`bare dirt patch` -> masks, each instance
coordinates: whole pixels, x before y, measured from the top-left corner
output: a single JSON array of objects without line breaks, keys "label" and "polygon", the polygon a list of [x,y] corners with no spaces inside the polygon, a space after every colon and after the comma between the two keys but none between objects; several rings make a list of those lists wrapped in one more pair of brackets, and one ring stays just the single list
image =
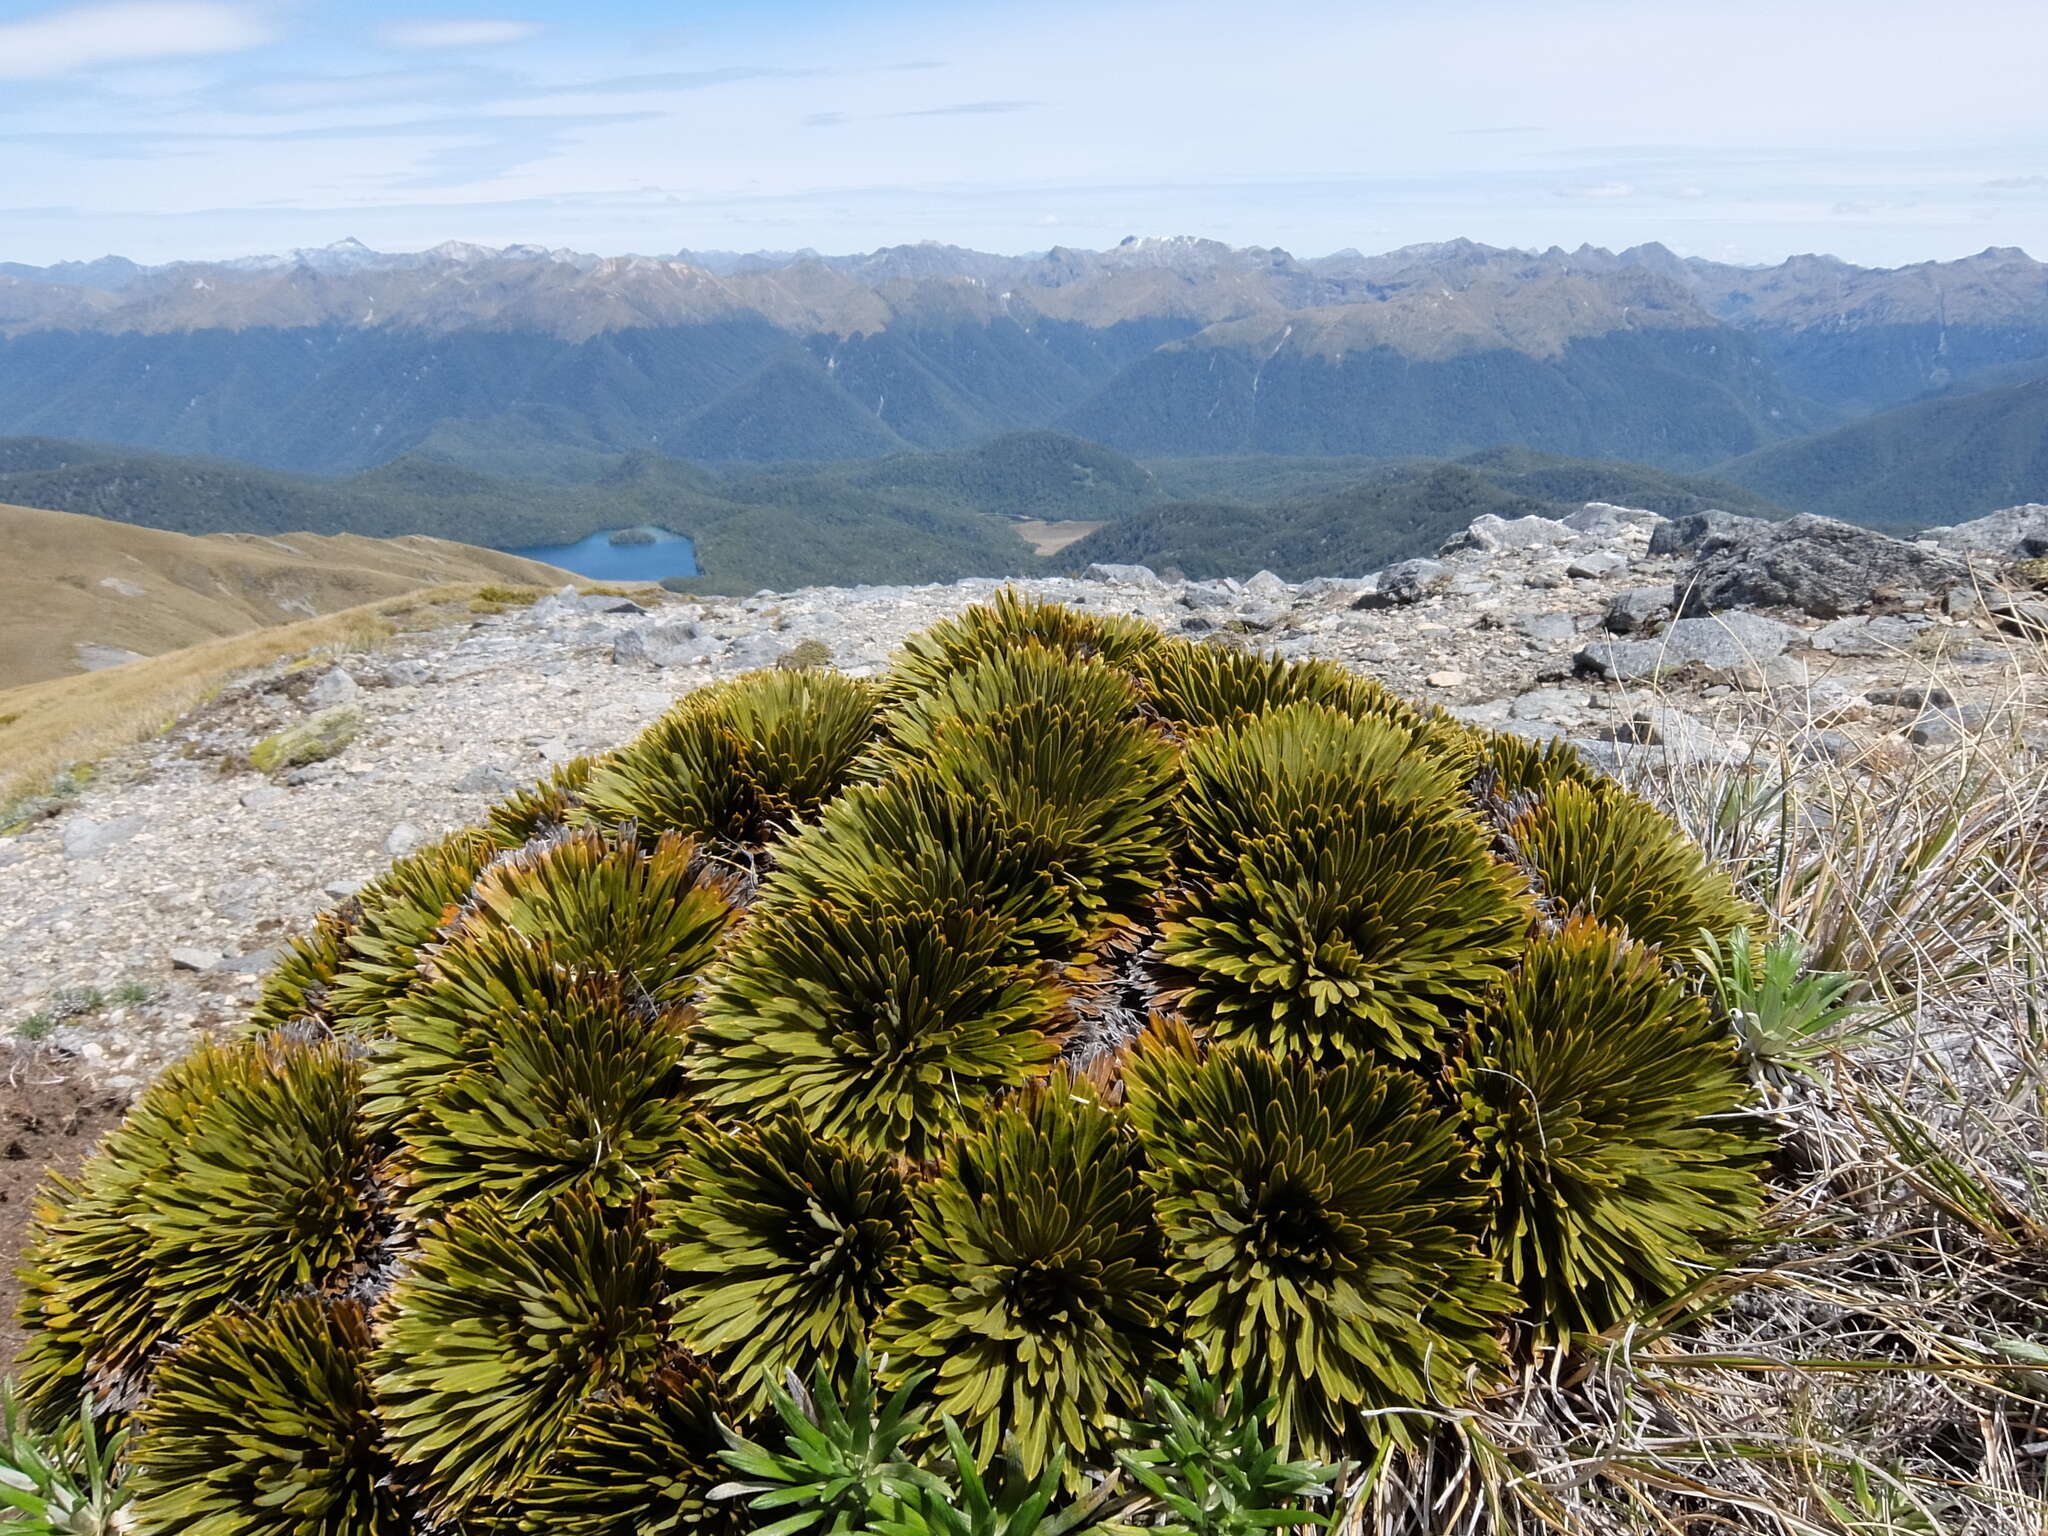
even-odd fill
[{"label": "bare dirt patch", "polygon": [[54,1051],[31,1049],[0,1050],[0,1373],[9,1368],[25,1338],[15,1314],[20,1291],[17,1273],[36,1191],[49,1171],[74,1172],[104,1133],[117,1122],[130,1100],[127,1094],[90,1086]]},{"label": "bare dirt patch", "polygon": [[1015,523],[1016,531],[1039,556],[1048,558],[1104,526],[1104,522],[1075,520],[1049,521],[1038,519],[1020,519]]}]

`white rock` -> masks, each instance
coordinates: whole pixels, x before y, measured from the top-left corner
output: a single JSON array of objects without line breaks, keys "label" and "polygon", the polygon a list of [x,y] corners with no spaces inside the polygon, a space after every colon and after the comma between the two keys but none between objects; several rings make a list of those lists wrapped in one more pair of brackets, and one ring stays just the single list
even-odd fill
[{"label": "white rock", "polygon": [[169,959],[174,970],[194,972],[204,972],[212,970],[223,958],[220,951],[193,947],[177,947],[169,950]]},{"label": "white rock", "polygon": [[1542,548],[1569,542],[1574,536],[1574,531],[1563,522],[1538,516],[1530,516],[1509,520],[1485,513],[1471,522],[1463,533],[1455,536],[1444,545],[1442,553],[1470,550],[1486,552]]},{"label": "white rock", "polygon": [[62,835],[63,852],[67,858],[76,860],[90,858],[132,838],[147,825],[147,818],[138,814],[129,814],[103,822],[85,818],[72,818],[65,823]]},{"label": "white rock", "polygon": [[307,695],[308,706],[317,711],[332,708],[354,702],[360,693],[359,686],[353,675],[337,665],[319,678]]},{"label": "white rock", "polygon": [[406,855],[418,848],[425,840],[425,834],[416,826],[408,822],[402,822],[391,830],[385,842],[385,852],[394,858]]}]

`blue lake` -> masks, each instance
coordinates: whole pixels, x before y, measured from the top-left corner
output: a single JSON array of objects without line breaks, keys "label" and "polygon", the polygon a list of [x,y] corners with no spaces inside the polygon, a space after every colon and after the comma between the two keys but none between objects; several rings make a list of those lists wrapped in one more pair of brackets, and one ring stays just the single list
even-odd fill
[{"label": "blue lake", "polygon": [[602,531],[568,545],[522,547],[505,552],[551,564],[585,577],[608,581],[658,581],[668,577],[698,575],[693,543],[688,537],[659,529],[648,529],[656,535],[654,543],[612,544],[612,531]]}]

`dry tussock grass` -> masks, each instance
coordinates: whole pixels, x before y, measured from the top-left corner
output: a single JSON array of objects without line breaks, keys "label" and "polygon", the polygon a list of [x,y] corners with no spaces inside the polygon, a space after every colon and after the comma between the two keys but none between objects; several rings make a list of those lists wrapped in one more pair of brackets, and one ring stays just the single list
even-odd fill
[{"label": "dry tussock grass", "polygon": [[[1803,940],[1811,967],[1859,973],[1862,1021],[1794,1070],[1757,1065],[1759,1100],[1784,1130],[1776,1205],[1749,1260],[1699,1281],[1697,1305],[1574,1357],[1541,1356],[1524,1364],[1517,1393],[1448,1423],[1422,1456],[1389,1467],[1341,1523],[1352,1536],[1773,1533],[1777,1536],[2041,1536],[2048,1531],[2048,979],[2048,759],[2018,745],[2019,723],[2038,720],[2039,655],[2012,668],[1991,728],[1949,752],[1879,751],[1847,764],[1760,752],[1739,766],[1648,774],[1637,782],[1733,870],[1773,923]],[[1926,686],[1941,686],[1939,657],[1924,659]]]},{"label": "dry tussock grass", "polygon": [[423,589],[302,622],[243,633],[99,672],[48,680],[0,691],[0,826],[11,819],[3,808],[37,792],[73,764],[90,763],[154,733],[211,696],[230,678],[292,656],[315,657],[375,647],[395,634],[467,617],[466,605],[479,589],[467,583]]}]

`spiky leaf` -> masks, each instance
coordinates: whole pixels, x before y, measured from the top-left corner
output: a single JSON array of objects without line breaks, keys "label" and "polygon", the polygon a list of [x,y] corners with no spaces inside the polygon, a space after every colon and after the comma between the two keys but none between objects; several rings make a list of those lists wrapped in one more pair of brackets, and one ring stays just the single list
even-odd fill
[{"label": "spiky leaf", "polygon": [[928,1158],[999,1093],[1041,1073],[1057,1053],[1053,1033],[1061,1001],[1059,990],[1034,972],[1006,962],[1014,951],[1009,926],[971,911],[893,910],[872,901],[837,905],[821,901],[788,908],[747,927],[722,968],[692,1039],[691,1077],[704,1103],[758,1118],[789,1111],[814,1132],[866,1149]]},{"label": "spiky leaf", "polygon": [[1677,964],[1688,960],[1703,930],[1726,944],[1737,927],[1759,928],[1757,912],[1736,895],[1729,874],[1710,865],[1703,851],[1663,812],[1608,781],[1584,782],[1573,773],[1551,770],[1535,804],[1510,823],[1508,836],[1541,881],[1544,893],[1560,915],[1582,913],[1622,931],[1638,943],[1658,948]]},{"label": "spiky leaf", "polygon": [[305,1296],[256,1314],[222,1313],[197,1332],[158,1372],[133,1451],[138,1521],[144,1529],[190,1536],[405,1536],[414,1529],[413,1515],[391,1484],[366,1373],[370,1333],[359,1305]]},{"label": "spiky leaf", "polygon": [[1717,1252],[1753,1225],[1762,1194],[1756,1169],[1765,1143],[1736,1113],[1747,1096],[1732,1042],[1705,1005],[1659,967],[1654,956],[1595,923],[1579,920],[1536,944],[1472,1027],[1449,1073],[1489,1197],[1489,1237],[1537,1330],[1549,1336],[1595,1333],[1668,1299],[1713,1270]]},{"label": "spiky leaf", "polygon": [[740,1528],[733,1507],[707,1497],[724,1474],[722,1421],[733,1413],[729,1403],[705,1371],[688,1367],[665,1368],[639,1394],[592,1401],[572,1424],[553,1460],[506,1511],[505,1522],[535,1536],[713,1536]]},{"label": "spiky leaf", "polygon": [[1141,1175],[1143,1156],[1122,1114],[1103,1104],[1087,1083],[1060,1074],[1005,1106],[980,1133],[953,1144],[939,1176],[916,1191],[916,1240],[898,1297],[877,1332],[875,1346],[897,1378],[929,1366],[939,1407],[965,1424],[986,1459],[1006,1444],[1034,1478],[1065,1452],[1079,1459],[1098,1459],[1121,1417],[1139,1408],[1147,1374],[1164,1353],[1169,1286],[1162,1240]]},{"label": "spiky leaf", "polygon": [[691,693],[633,742],[594,768],[581,789],[582,816],[607,824],[633,823],[644,833],[674,832],[755,846],[811,817],[840,789],[874,733],[876,701],[874,685],[832,671],[761,671]]},{"label": "spiky leaf", "polygon": [[494,840],[501,849],[518,849],[538,837],[553,835],[570,825],[581,804],[581,793],[599,759],[584,755],[562,763],[541,780],[515,792],[491,807],[485,820]]},{"label": "spiky leaf", "polygon": [[39,1411],[73,1405],[88,1372],[109,1384],[138,1369],[155,1345],[224,1306],[260,1307],[297,1288],[322,1283],[355,1261],[373,1238],[366,1198],[370,1161],[355,1107],[358,1066],[333,1045],[241,1040],[203,1048],[159,1077],[73,1183],[55,1183],[41,1203],[24,1270],[23,1317],[37,1332],[23,1365],[24,1385]]},{"label": "spiky leaf", "polygon": [[325,1002],[336,1029],[355,1034],[375,1034],[393,1007],[418,982],[421,951],[458,915],[473,883],[497,851],[488,833],[469,828],[403,858],[356,896],[358,915],[347,937],[348,957],[337,972]]},{"label": "spiky leaf", "polygon": [[1482,1196],[1447,1118],[1430,1105],[1422,1081],[1398,1069],[1349,1061],[1320,1073],[1300,1057],[1282,1059],[1246,1045],[1220,1046],[1203,1057],[1185,1031],[1156,1024],[1128,1061],[1127,1089],[1183,1299],[1183,1329],[1225,1386],[1240,1386],[1254,1401],[1272,1397],[1276,1441],[1329,1460],[1381,1433],[1403,1438],[1421,1427],[1395,1416],[1369,1421],[1367,1410],[1454,1404],[1497,1358],[1495,1334],[1511,1298],[1478,1246]]},{"label": "spiky leaf", "polygon": [[794,1119],[783,1118],[733,1134],[707,1130],[696,1136],[656,1209],[656,1233],[670,1277],[673,1329],[691,1351],[715,1361],[725,1379],[754,1407],[765,1407],[768,1390],[793,1371],[802,1379],[821,1369],[842,1380],[891,1292],[908,1235],[910,1205],[902,1176],[888,1156],[857,1152],[813,1135]]},{"label": "spiky leaf", "polygon": [[444,1222],[430,1223],[391,1297],[376,1359],[376,1386],[386,1430],[405,1479],[422,1487],[434,1518],[452,1520],[524,1496],[567,1443],[585,1408],[595,1400],[640,1389],[663,1365],[659,1256],[639,1223],[574,1194],[551,1204],[535,1221],[523,1225],[494,1201],[478,1201]]},{"label": "spiky leaf", "polygon": [[927,691],[910,698],[890,717],[881,764],[913,766],[959,794],[990,797],[1055,851],[1051,874],[1071,895],[1080,925],[1092,934],[1130,922],[1147,908],[1168,870],[1169,846],[1162,808],[1173,786],[1173,754],[1155,728],[1136,718],[1137,692],[1129,676],[1112,668],[1035,645],[952,671]]},{"label": "spiky leaf", "polygon": [[1109,666],[1127,669],[1161,640],[1157,629],[1139,620],[1115,615],[1084,613],[1060,605],[1032,599],[1006,587],[986,605],[976,605],[908,640],[893,662],[885,687],[891,703],[934,690],[955,674],[981,663],[1031,648],[1075,659],[1097,659]]},{"label": "spiky leaf", "polygon": [[1168,997],[1217,1036],[1321,1056],[1422,1058],[1440,1046],[1455,1012],[1471,1005],[1517,953],[1532,917],[1516,873],[1490,856],[1487,835],[1456,794],[1455,770],[1398,727],[1312,704],[1294,706],[1197,738],[1186,754],[1187,787],[1179,803],[1186,886],[1168,906],[1156,954]]}]

